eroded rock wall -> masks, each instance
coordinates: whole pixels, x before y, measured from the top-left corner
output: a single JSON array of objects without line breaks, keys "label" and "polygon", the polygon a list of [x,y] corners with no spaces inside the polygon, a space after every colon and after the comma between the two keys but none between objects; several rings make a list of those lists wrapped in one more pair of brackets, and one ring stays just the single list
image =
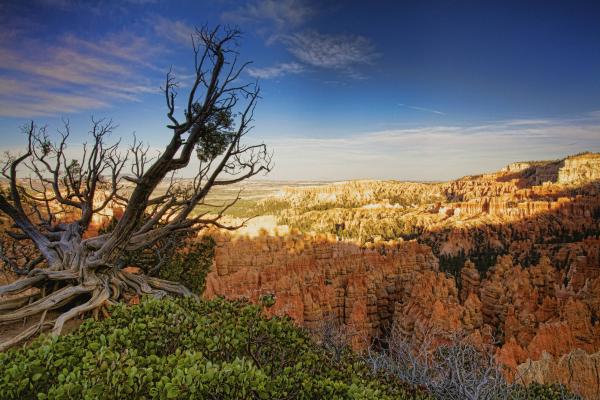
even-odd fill
[{"label": "eroded rock wall", "polygon": [[[219,237],[214,268],[207,278],[207,296],[244,297],[258,303],[263,295],[274,294],[276,302],[267,312],[277,315],[289,315],[301,325],[314,329],[329,318],[351,327],[355,333],[353,345],[357,348],[364,347],[373,337],[385,336],[393,324],[403,335],[420,340],[432,332],[442,335],[463,330],[483,340],[497,340],[497,359],[511,369],[511,377],[546,383],[562,383],[587,398],[598,398],[598,354],[600,344],[600,154],[583,154],[556,161],[513,164],[497,173],[469,177],[441,184],[397,184],[365,182],[295,190],[289,194],[299,208],[287,210],[287,222],[301,221],[301,229],[335,233],[341,229],[340,235],[294,234],[282,237],[237,238],[225,235]],[[378,241],[378,237],[410,236],[416,240]],[[357,241],[342,240],[344,231]],[[375,242],[364,244],[366,238]]]},{"label": "eroded rock wall", "polygon": [[357,334],[356,338],[358,347],[366,345],[368,340],[389,328],[398,302],[408,297],[414,281],[425,272],[435,273],[438,268],[437,260],[428,247],[413,241],[379,244],[374,247],[362,247],[353,243],[341,242],[326,236],[291,235],[286,237],[266,236],[251,239],[220,235],[217,240],[214,267],[207,277],[205,296],[210,297],[221,295],[231,298],[245,298],[258,303],[263,295],[275,295],[276,302],[267,312],[276,315],[288,315],[300,324],[310,328],[316,328],[326,319],[331,318],[352,328]]}]

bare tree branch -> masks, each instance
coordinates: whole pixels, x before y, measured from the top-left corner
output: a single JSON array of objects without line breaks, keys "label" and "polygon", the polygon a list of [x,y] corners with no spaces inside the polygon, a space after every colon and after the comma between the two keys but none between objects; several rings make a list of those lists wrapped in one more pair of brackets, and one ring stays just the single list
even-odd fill
[{"label": "bare tree branch", "polygon": [[[255,83],[239,83],[247,63],[238,64],[236,46],[240,33],[235,29],[218,27],[211,29],[198,28],[193,38],[195,76],[186,97],[182,115],[177,115],[178,83],[172,69],[167,72],[163,90],[166,106],[168,143],[156,156],[150,156],[150,147],[134,136],[133,144],[122,151],[120,140],[110,140],[117,126],[110,120],[92,119],[88,143],[84,143],[78,157],[73,157],[67,146],[74,137],[69,121],[65,120],[53,143],[45,127],[38,127],[32,122],[24,128],[28,143],[25,154],[17,156],[7,155],[0,171],[8,181],[7,191],[0,190],[0,209],[14,223],[8,237],[14,246],[28,246],[34,254],[24,263],[16,263],[9,257],[20,253],[8,247],[0,248],[0,259],[14,271],[30,275],[19,283],[0,288],[0,294],[21,291],[53,281],[57,282],[56,288],[32,303],[7,313],[0,312],[0,321],[8,322],[42,313],[41,323],[29,333],[34,334],[49,324],[43,320],[47,311],[87,296],[85,302],[67,311],[52,323],[54,333],[59,333],[66,321],[80,314],[118,300],[125,291],[162,297],[167,293],[189,296],[190,292],[181,285],[143,276],[132,276],[121,270],[128,252],[153,247],[162,241],[193,233],[210,226],[232,230],[245,224],[228,225],[220,221],[225,212],[239,200],[239,196],[213,213],[194,214],[197,206],[205,203],[207,194],[216,186],[237,183],[271,169],[271,157],[264,144],[244,145],[242,140],[250,130],[260,90]],[[195,154],[200,162],[193,180],[182,180],[177,174],[190,165]],[[96,236],[99,221],[113,218],[112,225]]]}]

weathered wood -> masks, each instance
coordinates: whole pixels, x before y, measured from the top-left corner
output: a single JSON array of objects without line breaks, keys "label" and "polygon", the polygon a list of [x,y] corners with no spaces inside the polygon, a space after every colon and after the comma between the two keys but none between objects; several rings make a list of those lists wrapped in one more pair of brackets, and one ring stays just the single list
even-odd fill
[{"label": "weathered wood", "polygon": [[[17,294],[34,287],[42,289],[39,295],[26,297],[28,304],[21,300],[0,300],[0,323],[8,323],[55,309],[84,295],[92,295],[88,301],[65,312],[54,322],[53,333],[60,333],[65,323],[79,314],[100,309],[119,300],[127,292],[161,297],[168,295],[191,296],[191,292],[182,284],[121,271],[122,263],[129,251],[149,248],[163,240],[212,226],[236,229],[219,222],[224,212],[240,198],[225,206],[213,217],[189,217],[215,185],[232,184],[270,170],[271,159],[264,144],[245,146],[240,141],[250,131],[253,113],[259,94],[256,84],[239,85],[239,76],[248,63],[237,66],[234,46],[239,35],[237,30],[217,28],[198,30],[195,51],[195,77],[184,106],[183,118],[180,123],[175,114],[175,92],[177,84],[171,72],[167,74],[164,92],[170,124],[166,127],[169,134],[168,144],[155,159],[147,154],[149,149],[136,139],[128,151],[119,150],[119,142],[110,144],[106,141],[116,126],[110,121],[92,119],[91,137],[80,158],[69,163],[65,150],[71,133],[68,121],[58,133],[57,143],[52,142],[44,126],[38,127],[32,121],[24,130],[29,142],[26,152],[16,157],[8,157],[0,172],[10,183],[10,192],[0,194],[0,210],[11,219],[16,230],[9,235],[15,240],[23,240],[33,244],[44,261],[17,265],[13,269],[29,276],[7,285],[0,287],[0,295]],[[94,238],[84,238],[94,216],[109,207],[113,203],[124,207],[123,214],[112,230]],[[201,163],[193,182],[184,186],[174,178],[176,172],[187,166],[196,151]],[[30,328],[7,343],[13,345],[38,332],[46,323],[40,323],[37,329]],[[135,186],[126,199],[123,189],[124,181],[134,182]],[[22,179],[17,177],[18,170],[27,169],[34,178]],[[206,137],[217,137],[215,143],[206,143]],[[64,214],[69,215],[69,222],[58,220]],[[167,190],[156,189],[167,181]],[[0,239],[0,251],[4,248]]]},{"label": "weathered wood", "polygon": [[4,314],[0,314],[0,322],[9,322],[17,320],[37,314],[59,307],[67,302],[80,295],[91,292],[93,288],[87,288],[79,285],[77,286],[67,286],[56,291],[42,298],[15,311]]}]

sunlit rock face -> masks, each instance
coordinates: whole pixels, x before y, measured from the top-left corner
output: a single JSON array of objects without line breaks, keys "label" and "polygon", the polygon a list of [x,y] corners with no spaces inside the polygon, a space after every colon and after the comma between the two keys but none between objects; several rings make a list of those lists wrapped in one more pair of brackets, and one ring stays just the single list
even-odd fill
[{"label": "sunlit rock face", "polygon": [[362,247],[355,244],[336,241],[332,237],[320,236],[291,235],[286,237],[264,236],[252,239],[218,236],[214,267],[207,277],[205,296],[210,297],[221,295],[231,298],[245,298],[258,303],[262,296],[275,294],[276,302],[267,312],[274,315],[289,315],[299,323],[309,328],[317,328],[326,319],[332,319],[353,329],[357,333],[355,347],[364,347],[371,338],[390,328],[398,302],[410,297],[412,282],[425,272],[436,273],[438,268],[437,261],[430,248],[415,241],[382,244],[375,247]]},{"label": "sunlit rock face", "polygon": [[[286,206],[271,219],[286,227],[286,235],[264,234],[248,237],[212,232],[217,242],[213,267],[207,278],[205,297],[245,298],[259,304],[265,296],[274,296],[275,303],[264,311],[272,315],[288,315],[301,325],[315,330],[327,320],[348,327],[354,348],[363,349],[376,338],[385,338],[393,327],[402,335],[420,341],[433,332],[441,339],[456,332],[465,332],[480,341],[495,340],[497,360],[509,368],[509,377],[544,383],[560,382],[589,399],[598,398],[600,338],[600,155],[587,153],[555,161],[514,163],[500,171],[441,183],[361,181],[314,187],[286,189],[274,200]],[[94,235],[123,212],[118,204],[109,204],[103,213],[95,217],[86,235]],[[57,207],[56,215],[66,220],[77,215]],[[97,207],[105,200],[99,196]]]},{"label": "sunlit rock face", "polygon": [[559,169],[558,176],[558,183],[565,184],[583,184],[600,179],[600,158],[597,154],[589,153],[585,153],[577,156],[570,157],[564,160],[564,166]]},{"label": "sunlit rock face", "polygon": [[523,375],[523,368],[530,368],[524,379],[545,383],[560,382],[587,398],[597,398],[600,338],[600,155],[587,153],[556,161],[515,163],[496,173],[480,175],[443,183],[407,183],[364,181],[284,191],[279,200],[287,199],[290,206],[279,214],[279,222],[306,233],[277,237],[264,235],[253,239],[220,235],[213,268],[207,279],[206,296],[244,297],[256,303],[266,294],[273,294],[277,301],[266,313],[290,316],[301,325],[314,329],[329,318],[352,328],[354,348],[363,348],[375,337],[385,337],[394,324],[403,335],[419,340],[432,331],[442,336],[463,330],[482,340],[496,340],[498,360],[509,368],[511,378]]},{"label": "sunlit rock face", "polygon": [[[280,236],[263,234],[252,237],[215,233],[217,244],[213,268],[207,277],[205,297],[246,298],[258,304],[265,295],[274,295],[275,303],[265,311],[273,315],[287,315],[306,328],[316,329],[328,320],[349,327],[355,349],[365,348],[374,338],[385,338],[393,327],[407,337],[422,340],[432,332],[441,337],[465,331],[479,340],[496,340],[498,361],[509,367],[514,378],[525,365],[533,366],[526,379],[566,384],[589,398],[596,398],[588,387],[598,381],[597,354],[600,350],[600,155],[587,153],[556,161],[515,163],[498,172],[441,183],[363,181],[285,190],[276,200],[289,205],[273,218],[290,227],[290,233]],[[123,212],[118,204],[110,204],[101,215],[96,216],[85,235],[94,235]],[[57,215],[66,220],[73,217],[68,211],[56,208]],[[568,366],[577,377],[567,379]],[[99,195],[97,207],[105,200]]]},{"label": "sunlit rock face", "polygon": [[554,383],[559,383],[564,385],[587,399],[596,399],[600,398],[600,376],[597,371],[600,365],[600,352],[591,354],[579,349],[577,349],[560,356],[553,356],[545,351],[540,358],[534,361],[528,360],[517,367],[518,374],[526,385],[533,382],[553,384]]}]

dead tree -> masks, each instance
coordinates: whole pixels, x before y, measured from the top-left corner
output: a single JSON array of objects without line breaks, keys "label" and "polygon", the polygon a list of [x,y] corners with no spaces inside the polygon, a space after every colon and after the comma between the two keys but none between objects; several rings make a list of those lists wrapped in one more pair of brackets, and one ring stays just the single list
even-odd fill
[{"label": "dead tree", "polygon": [[[58,133],[58,140],[52,141],[45,128],[31,123],[24,128],[28,141],[26,150],[22,155],[7,158],[2,171],[9,184],[0,193],[0,210],[10,218],[12,225],[8,234],[13,240],[30,244],[38,254],[23,264],[9,263],[14,270],[27,276],[0,288],[0,295],[22,294],[16,301],[13,295],[0,300],[0,325],[36,316],[41,322],[0,346],[5,348],[31,336],[46,327],[52,327],[52,334],[60,334],[65,322],[81,314],[97,310],[119,300],[127,292],[161,297],[167,294],[188,296],[191,292],[180,284],[124,271],[119,261],[126,252],[142,249],[177,234],[197,231],[209,226],[227,229],[238,228],[221,222],[222,213],[234,203],[223,205],[214,212],[197,215],[195,208],[204,203],[209,190],[217,186],[234,184],[271,169],[271,157],[264,144],[246,145],[241,141],[250,130],[259,90],[256,84],[240,84],[240,75],[248,63],[237,63],[236,41],[240,32],[229,28],[203,29],[194,33],[195,78],[182,106],[183,116],[176,113],[177,82],[170,71],[163,89],[166,103],[168,143],[157,156],[152,157],[147,147],[137,140],[126,150],[120,150],[118,142],[109,145],[109,135],[115,129],[112,121],[92,120],[91,142],[84,147],[83,156],[70,162],[66,150],[71,132],[68,122]],[[94,216],[115,204],[123,204],[122,216],[110,231],[90,238],[86,233]],[[175,178],[193,157],[198,157],[199,165],[194,179],[186,182]],[[45,321],[48,310],[68,308],[53,321]],[[8,259],[10,252],[2,251],[2,259]]]},{"label": "dead tree", "polygon": [[309,330],[309,331],[316,342],[326,350],[331,356],[333,361],[337,363],[341,361],[344,354],[351,349],[352,341],[357,335],[356,329],[352,326],[347,325],[340,322],[332,315],[325,317],[317,326]]},{"label": "dead tree", "polygon": [[475,343],[466,332],[443,333],[430,330],[426,332],[422,338],[404,336],[395,326],[385,342],[385,348],[381,349],[369,348],[365,354],[365,360],[375,373],[383,372],[412,385],[423,387],[437,399],[502,400],[513,398],[514,387],[506,381],[502,367],[495,358],[495,346],[491,343]]}]

